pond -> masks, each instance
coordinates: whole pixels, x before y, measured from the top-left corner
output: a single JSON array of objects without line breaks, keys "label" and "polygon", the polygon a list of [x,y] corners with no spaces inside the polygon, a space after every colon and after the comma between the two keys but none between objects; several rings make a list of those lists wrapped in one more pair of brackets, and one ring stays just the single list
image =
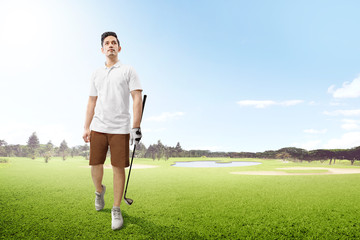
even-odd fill
[{"label": "pond", "polygon": [[212,167],[235,167],[248,166],[252,166],[262,164],[258,162],[250,162],[240,161],[228,162],[208,161],[191,161],[189,162],[174,162],[176,163],[171,166],[180,167],[191,167],[200,168],[207,167],[205,168]]}]

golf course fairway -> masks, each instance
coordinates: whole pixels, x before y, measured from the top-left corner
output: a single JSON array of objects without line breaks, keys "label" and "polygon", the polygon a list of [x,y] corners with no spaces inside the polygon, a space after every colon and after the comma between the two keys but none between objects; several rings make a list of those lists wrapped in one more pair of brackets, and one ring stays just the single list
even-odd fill
[{"label": "golf course fairway", "polygon": [[[121,207],[124,220],[124,227],[118,231],[111,230],[111,209],[113,201],[112,170],[105,168],[103,184],[107,187],[104,210],[97,212],[94,207],[94,189],[87,161],[80,157],[69,158],[64,161],[60,158],[52,158],[47,164],[42,157],[34,160],[27,158],[5,158],[9,163],[0,163],[0,239],[7,239],[235,239],[360,239],[360,174],[325,174],[327,168],[360,169],[359,162],[352,166],[349,161],[337,161],[335,165],[330,166],[327,162],[297,163],[274,160],[249,159],[173,158],[168,160],[134,159],[134,164],[144,167],[133,168],[127,194],[135,202],[129,207],[123,200]],[[203,168],[172,167],[176,161],[199,161],[202,160],[245,161],[262,162],[258,165],[242,167]],[[262,175],[232,174],[242,172],[260,171],[285,172],[292,174],[280,175]],[[146,169],[146,165],[156,166]]]}]

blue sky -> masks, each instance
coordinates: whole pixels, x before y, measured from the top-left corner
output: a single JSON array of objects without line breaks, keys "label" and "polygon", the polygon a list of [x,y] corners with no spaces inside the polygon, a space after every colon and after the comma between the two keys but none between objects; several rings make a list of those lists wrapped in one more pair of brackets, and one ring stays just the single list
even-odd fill
[{"label": "blue sky", "polygon": [[25,144],[32,132],[36,131],[42,144],[50,140],[57,146],[64,139],[72,146],[83,144],[82,135],[91,73],[105,62],[100,50],[100,35],[105,31],[116,31],[122,46],[119,60],[136,68],[148,99],[142,124],[144,145],[148,146],[160,139],[165,145],[174,146],[179,141],[184,149],[205,149],[213,151],[261,151],[292,146],[308,149],[329,148],[348,148],[360,145],[360,67],[360,50],[358,24],[360,20],[359,1],[133,1],[14,1],[0,2],[0,100],[1,104],[0,137],[10,144]]}]

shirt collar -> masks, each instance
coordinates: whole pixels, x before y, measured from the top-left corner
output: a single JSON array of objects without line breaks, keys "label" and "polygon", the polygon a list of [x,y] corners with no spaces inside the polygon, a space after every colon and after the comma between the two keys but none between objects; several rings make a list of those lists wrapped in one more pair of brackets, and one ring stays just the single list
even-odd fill
[{"label": "shirt collar", "polygon": [[[119,61],[118,59],[117,63],[116,63],[111,67],[110,68],[116,67],[120,67],[121,65],[120,59]],[[108,67],[106,65],[106,61],[104,64],[104,68],[107,69]]]}]

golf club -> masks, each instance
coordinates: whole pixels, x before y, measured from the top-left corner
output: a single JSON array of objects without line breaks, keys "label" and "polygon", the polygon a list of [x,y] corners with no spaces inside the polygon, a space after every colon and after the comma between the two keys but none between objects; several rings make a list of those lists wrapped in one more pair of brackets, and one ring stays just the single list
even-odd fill
[{"label": "golf club", "polygon": [[[134,145],[130,167],[127,180],[126,186],[125,188],[124,199],[127,204],[130,205],[133,203],[133,200],[129,198],[126,198],[127,189],[130,177],[131,170],[132,168],[133,160],[135,153],[136,148],[136,144],[134,142]],[[142,112],[140,122],[141,122],[143,114],[144,109],[147,96],[148,95],[144,95],[142,106]]]}]

